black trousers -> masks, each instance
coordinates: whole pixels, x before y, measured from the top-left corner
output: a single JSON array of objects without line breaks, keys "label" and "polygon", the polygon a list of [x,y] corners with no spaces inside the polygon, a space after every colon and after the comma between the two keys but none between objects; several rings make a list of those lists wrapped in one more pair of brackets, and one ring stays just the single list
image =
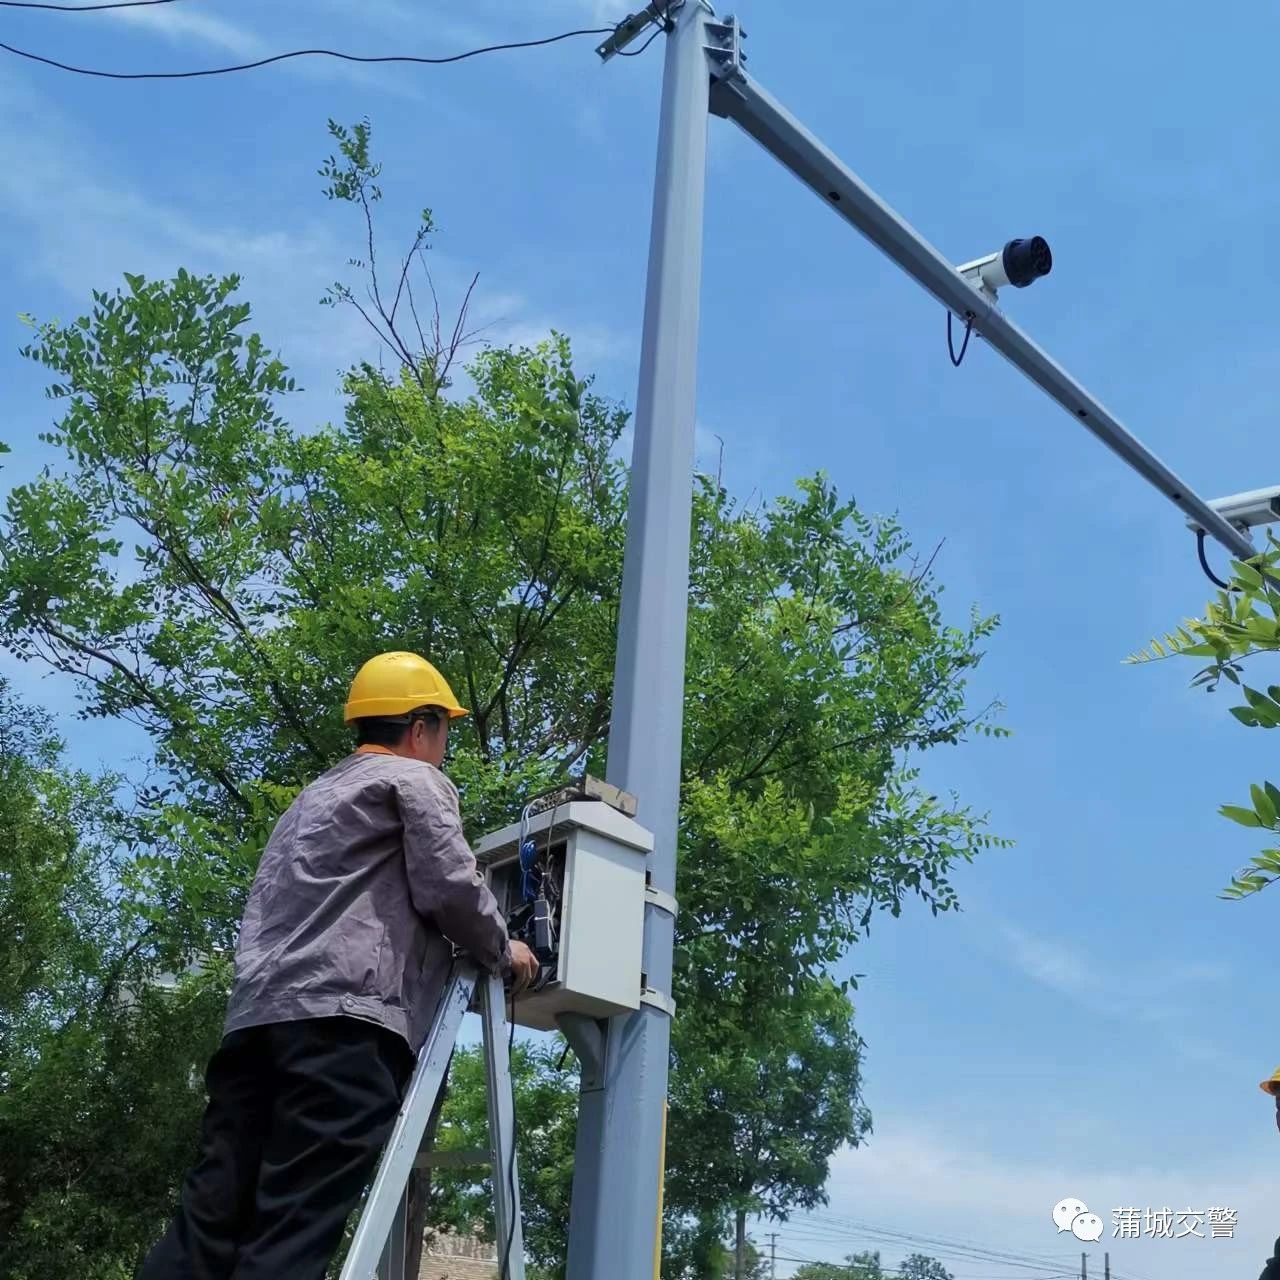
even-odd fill
[{"label": "black trousers", "polygon": [[206,1078],[208,1104],[202,1123],[198,1158],[182,1188],[181,1203],[167,1233],[143,1262],[136,1280],[321,1280],[341,1241],[346,1221],[370,1177],[392,1128],[415,1060],[404,1039],[374,1024],[353,1018],[337,1017],[265,1025],[228,1034],[209,1063]]}]

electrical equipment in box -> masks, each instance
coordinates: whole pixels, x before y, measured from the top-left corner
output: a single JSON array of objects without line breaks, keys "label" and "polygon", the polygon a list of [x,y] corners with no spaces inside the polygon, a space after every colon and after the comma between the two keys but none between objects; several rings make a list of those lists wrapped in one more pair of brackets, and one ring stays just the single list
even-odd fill
[{"label": "electrical equipment in box", "polygon": [[[543,964],[536,984],[515,999],[514,1021],[540,1031],[557,1029],[557,1016],[571,1012],[601,1019],[639,1009],[643,981],[642,958],[647,858],[653,847],[653,835],[610,803],[577,789],[530,803],[521,822],[488,835],[475,847],[476,857],[505,916],[511,936],[529,944]],[[616,801],[634,810],[634,802],[621,793],[612,793]]]}]

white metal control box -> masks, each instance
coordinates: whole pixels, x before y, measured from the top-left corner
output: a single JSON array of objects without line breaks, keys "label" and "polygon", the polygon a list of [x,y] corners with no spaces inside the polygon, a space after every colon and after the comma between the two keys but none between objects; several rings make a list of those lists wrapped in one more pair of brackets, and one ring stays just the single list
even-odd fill
[{"label": "white metal control box", "polygon": [[[552,883],[556,904],[556,953],[543,986],[516,997],[514,1018],[519,1025],[542,1030],[557,1029],[557,1015],[574,1012],[602,1019],[639,1008],[643,982],[642,959],[647,857],[653,850],[653,834],[600,800],[574,800],[530,818],[526,830]],[[520,825],[514,824],[484,837],[473,850],[503,911],[508,915],[518,904],[522,881],[519,854]]]}]

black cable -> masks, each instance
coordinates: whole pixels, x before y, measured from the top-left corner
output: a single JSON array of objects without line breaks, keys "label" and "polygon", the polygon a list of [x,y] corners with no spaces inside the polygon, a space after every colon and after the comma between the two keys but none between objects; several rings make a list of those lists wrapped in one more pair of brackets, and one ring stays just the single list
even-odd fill
[{"label": "black cable", "polygon": [[548,876],[550,875],[551,865],[551,850],[552,834],[558,813],[559,804],[557,803],[552,807],[551,819],[548,825],[546,840],[544,851],[545,871]]},{"label": "black cable", "polygon": [[966,322],[964,340],[958,356],[955,351],[954,346],[952,324],[952,313],[948,309],[947,316],[947,337],[949,354],[954,367],[959,367],[965,356],[973,330],[974,316],[971,312],[966,315]]},{"label": "black cable", "polygon": [[1198,559],[1205,574],[1215,585],[1224,590],[1229,591],[1234,589],[1231,585],[1220,578],[1214,573],[1207,560],[1205,545],[1206,541],[1206,531],[1202,529],[1196,529]]},{"label": "black cable", "polygon": [[400,63],[439,65],[454,63],[489,53],[546,46],[580,36],[613,34],[614,28],[579,29],[540,39],[492,45],[445,57],[430,57],[405,55],[360,56],[327,49],[310,49],[296,50],[241,64],[192,71],[172,72],[121,73],[75,66],[2,43],[0,49],[17,56],[64,71],[80,75],[117,80],[162,80],[195,78],[227,74],[255,69],[294,58],[313,56],[328,57],[355,63]]},{"label": "black cable", "polygon": [[668,0],[661,14],[661,21],[650,20],[656,29],[639,49],[619,51],[619,56],[628,57],[637,57],[642,55],[656,39],[659,34],[672,32],[676,27],[670,17],[670,0]]},{"label": "black cable", "polygon": [[659,26],[638,49],[632,50],[623,50],[619,51],[619,56],[626,57],[637,57],[644,53],[659,35],[663,34],[665,29]]},{"label": "black cable", "polygon": [[[516,1226],[517,1198],[516,1179],[516,1104],[514,1072],[509,1068],[514,1048],[516,999],[513,991],[510,1003],[510,1025],[508,1047],[509,1076],[512,1100],[512,1138],[508,1172],[510,1195],[511,1220],[508,1237],[504,1252],[500,1275],[501,1280],[510,1280],[510,1262]],[[550,878],[552,835],[558,813],[558,801],[552,808],[544,849],[545,875]]]},{"label": "black cable", "polygon": [[138,7],[145,7],[162,4],[174,3],[176,0],[112,0],[106,3],[97,3],[85,5],[72,5],[56,3],[41,3],[34,0],[0,0],[0,7],[65,12],[91,12]]}]

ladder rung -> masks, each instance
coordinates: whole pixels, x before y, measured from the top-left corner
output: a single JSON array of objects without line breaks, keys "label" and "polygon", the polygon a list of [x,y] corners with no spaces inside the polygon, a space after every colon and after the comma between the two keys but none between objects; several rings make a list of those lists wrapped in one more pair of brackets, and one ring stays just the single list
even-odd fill
[{"label": "ladder rung", "polygon": [[464,1148],[447,1150],[424,1150],[419,1152],[414,1162],[414,1167],[419,1169],[432,1168],[459,1169],[480,1166],[488,1166],[491,1162],[491,1153],[486,1149],[473,1149]]}]

